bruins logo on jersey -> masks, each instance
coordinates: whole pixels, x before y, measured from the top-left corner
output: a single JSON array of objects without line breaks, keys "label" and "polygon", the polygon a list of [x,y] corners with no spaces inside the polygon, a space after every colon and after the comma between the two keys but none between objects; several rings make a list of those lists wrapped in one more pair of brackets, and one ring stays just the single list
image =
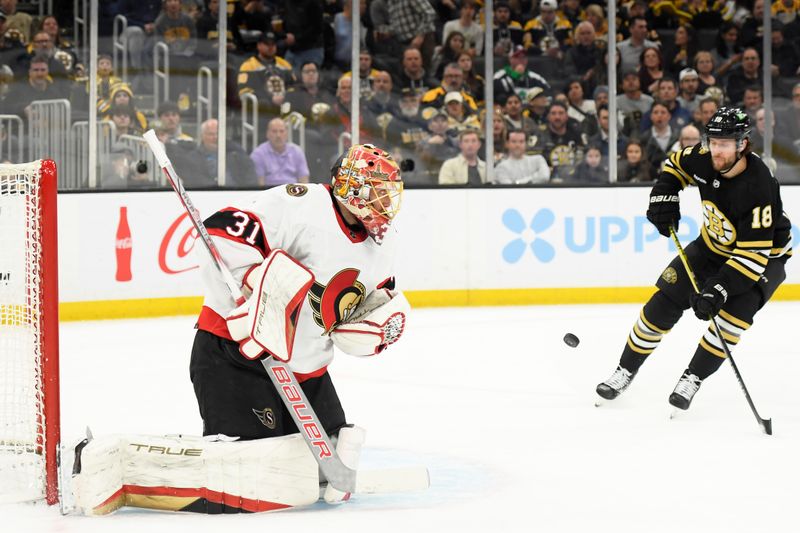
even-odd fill
[{"label": "bruins logo on jersey", "polygon": [[672,267],[667,267],[669,268],[665,269],[661,276],[664,281],[671,284],[676,284],[678,277],[676,270]]},{"label": "bruins logo on jersey", "polygon": [[286,184],[286,191],[288,195],[295,197],[300,197],[305,195],[308,190],[307,186],[299,184]]},{"label": "bruins logo on jersey", "polygon": [[366,291],[365,286],[356,279],[361,271],[347,268],[341,271],[332,277],[327,286],[315,281],[308,294],[309,302],[312,307],[315,323],[324,330],[324,334],[328,334],[341,322],[347,319],[354,310],[364,299]]},{"label": "bruins logo on jersey", "polygon": [[724,246],[729,246],[736,242],[736,231],[734,226],[722,211],[712,202],[706,200],[702,202],[703,212],[704,226],[709,236]]}]

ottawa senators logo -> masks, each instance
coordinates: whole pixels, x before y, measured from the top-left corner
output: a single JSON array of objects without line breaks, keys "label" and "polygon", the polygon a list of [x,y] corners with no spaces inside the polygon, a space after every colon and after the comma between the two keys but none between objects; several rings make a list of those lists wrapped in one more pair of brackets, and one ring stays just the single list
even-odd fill
[{"label": "ottawa senators logo", "polygon": [[265,408],[260,410],[253,408],[252,411],[258,418],[261,423],[265,426],[270,429],[276,429],[276,423],[275,416],[271,408]]},{"label": "ottawa senators logo", "polygon": [[287,194],[294,197],[301,197],[307,193],[308,189],[305,185],[295,184],[287,184],[286,187]]},{"label": "ottawa senators logo", "polygon": [[357,280],[359,270],[347,268],[341,271],[333,276],[326,286],[315,281],[308,294],[308,299],[313,311],[314,319],[317,325],[324,330],[324,334],[328,334],[341,322],[347,319],[365,297],[366,290],[363,284]]}]

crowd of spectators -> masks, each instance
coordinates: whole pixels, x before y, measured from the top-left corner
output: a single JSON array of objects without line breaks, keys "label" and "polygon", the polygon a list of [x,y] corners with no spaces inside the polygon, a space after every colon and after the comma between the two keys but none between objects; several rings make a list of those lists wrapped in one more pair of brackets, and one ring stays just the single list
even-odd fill
[{"label": "crowd of spectators", "polygon": [[[722,105],[742,106],[754,124],[753,147],[758,154],[764,151],[763,38],[764,0],[635,0],[619,2],[616,39],[617,95],[608,94],[608,16],[606,4],[588,0],[495,0],[491,50],[486,50],[485,9],[481,0],[362,0],[357,14],[348,0],[127,0],[101,3],[103,21],[124,14],[128,26],[120,37],[127,50],[129,70],[124,82],[107,46],[101,46],[96,80],[88,80],[84,56],[65,38],[56,16],[36,17],[17,11],[17,0],[0,0],[0,104],[4,113],[27,119],[32,101],[67,97],[77,110],[88,109],[89,81],[98,84],[98,115],[113,123],[116,136],[139,135],[152,126],[167,145],[188,186],[207,187],[217,183],[217,120],[188,124],[197,105],[196,70],[202,65],[216,68],[219,11],[227,13],[229,86],[226,102],[234,116],[247,94],[256,97],[262,132],[248,154],[234,127],[228,134],[226,185],[265,186],[291,182],[326,181],[328,169],[352,124],[351,104],[354,87],[360,93],[360,142],[373,142],[415,165],[404,175],[409,185],[486,185],[489,165],[493,166],[495,184],[644,182],[655,179],[665,159],[674,151],[698,142],[705,122]],[[780,180],[800,181],[800,0],[775,0],[772,5],[773,146],[772,163]],[[168,47],[171,84],[165,101],[140,109],[141,95],[153,95],[153,48],[159,41]],[[486,83],[492,83],[494,154],[485,153]],[[305,153],[288,140],[287,129],[299,114],[305,122]],[[617,129],[617,179],[609,179],[609,128]],[[490,81],[482,76],[487,53],[494,57],[495,71]],[[357,77],[349,62],[355,39],[360,44]],[[609,116],[610,97],[615,99],[619,115]],[[353,16],[360,20],[358,35],[353,35]],[[116,161],[125,151],[118,147],[112,153]],[[107,34],[112,25],[103,23],[100,32]]]}]

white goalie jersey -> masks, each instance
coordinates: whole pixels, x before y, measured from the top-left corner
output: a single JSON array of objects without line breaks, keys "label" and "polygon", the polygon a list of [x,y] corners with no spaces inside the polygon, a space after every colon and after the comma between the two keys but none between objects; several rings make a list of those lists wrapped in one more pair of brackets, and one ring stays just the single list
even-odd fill
[{"label": "white goalie jersey", "polygon": [[[315,279],[300,309],[289,368],[302,380],[323,374],[333,357],[333,343],[328,334],[352,314],[357,306],[373,291],[384,288],[393,289],[394,282],[392,268],[396,246],[396,232],[391,228],[379,246],[361,227],[348,226],[339,213],[329,186],[292,184],[257,193],[249,205],[222,209],[207,219],[205,224],[226,265],[239,283],[274,250],[281,249],[312,272]],[[236,306],[222,278],[205,249],[198,246],[201,277],[204,282],[205,294],[204,305],[198,321],[198,328],[231,340],[225,318]]]}]

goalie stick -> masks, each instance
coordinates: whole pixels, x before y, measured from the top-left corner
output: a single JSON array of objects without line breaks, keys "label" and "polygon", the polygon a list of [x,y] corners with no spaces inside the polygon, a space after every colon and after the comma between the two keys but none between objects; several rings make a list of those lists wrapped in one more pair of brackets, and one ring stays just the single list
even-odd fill
[{"label": "goalie stick", "polygon": [[[709,316],[714,328],[717,338],[718,338],[727,358],[730,362],[736,378],[754,415],[765,434],[772,435],[772,420],[762,418],[757,411],[752,399],[735,362],[726,341],[723,337],[719,326],[714,316]],[[682,245],[678,239],[674,228],[670,226],[670,235],[675,245],[693,288],[696,293],[700,293],[694,274]]]},{"label": "goalie stick", "polygon": [[[342,462],[306,396],[288,365],[272,357],[264,357],[261,361],[270,379],[279,393],[292,418],[329,484],[339,491],[353,493],[373,493],[396,492],[425,489],[429,486],[429,475],[426,468],[418,467],[360,472],[347,466]],[[180,199],[191,220],[200,240],[210,255],[216,268],[220,273],[237,306],[244,304],[245,299],[238,284],[226,265],[205,227],[198,211],[190,198],[155,132],[151,129],[143,135],[163,172]]]}]

